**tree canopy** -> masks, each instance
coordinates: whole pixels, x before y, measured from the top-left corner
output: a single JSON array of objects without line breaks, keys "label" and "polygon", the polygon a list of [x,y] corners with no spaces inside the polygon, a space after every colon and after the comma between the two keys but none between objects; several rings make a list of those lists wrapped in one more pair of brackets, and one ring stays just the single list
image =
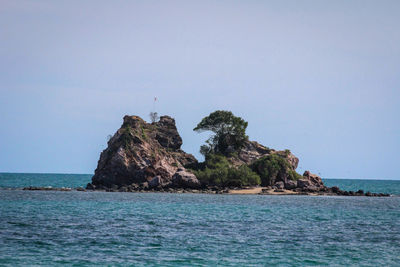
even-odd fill
[{"label": "tree canopy", "polygon": [[226,186],[242,186],[259,185],[261,182],[260,176],[249,168],[247,165],[242,165],[237,168],[233,166],[231,166],[226,157],[222,155],[214,154],[209,154],[205,163],[202,169],[193,170],[196,176],[202,183],[207,185]]},{"label": "tree canopy", "polygon": [[248,125],[248,122],[239,117],[234,116],[232,112],[228,111],[223,111],[220,110],[213,112],[209,115],[201,120],[201,121],[193,130],[198,132],[207,131],[211,131],[215,133],[206,141],[208,144],[201,147],[200,151],[203,155],[207,155],[209,153],[218,153],[226,155],[239,150],[244,144],[248,137],[245,132]]}]

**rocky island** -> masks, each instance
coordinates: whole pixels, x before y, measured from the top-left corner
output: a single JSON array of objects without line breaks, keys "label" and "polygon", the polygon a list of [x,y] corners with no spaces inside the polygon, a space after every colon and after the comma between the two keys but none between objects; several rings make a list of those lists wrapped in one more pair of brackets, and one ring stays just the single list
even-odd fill
[{"label": "rocky island", "polygon": [[86,190],[97,190],[127,192],[157,191],[162,192],[225,193],[282,194],[340,195],[351,196],[388,196],[385,194],[365,193],[361,190],[355,192],[341,190],[337,187],[326,187],[320,177],[306,170],[302,176],[295,171],[300,160],[288,150],[279,151],[266,147],[254,141],[249,141],[245,131],[248,123],[228,111],[216,111],[201,121],[194,130],[199,131],[211,131],[215,133],[200,150],[205,157],[205,162],[198,162],[194,156],[185,152],[181,149],[182,139],[179,134],[174,119],[168,116],[162,116],[150,123],[137,116],[124,116],[121,128],[108,140],[108,146],[101,154],[91,183],[86,186]]}]

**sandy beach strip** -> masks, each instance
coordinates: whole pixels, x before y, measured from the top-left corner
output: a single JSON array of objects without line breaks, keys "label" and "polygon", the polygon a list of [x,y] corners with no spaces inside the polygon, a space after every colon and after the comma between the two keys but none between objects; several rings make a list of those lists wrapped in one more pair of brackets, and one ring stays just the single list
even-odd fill
[{"label": "sandy beach strip", "polygon": [[296,192],[295,192],[291,190],[285,190],[285,189],[278,191],[278,192],[273,189],[265,190],[263,192],[263,189],[268,189],[265,187],[254,187],[256,188],[237,189],[233,189],[228,191],[228,194],[259,194],[278,195],[296,195],[300,193]]}]

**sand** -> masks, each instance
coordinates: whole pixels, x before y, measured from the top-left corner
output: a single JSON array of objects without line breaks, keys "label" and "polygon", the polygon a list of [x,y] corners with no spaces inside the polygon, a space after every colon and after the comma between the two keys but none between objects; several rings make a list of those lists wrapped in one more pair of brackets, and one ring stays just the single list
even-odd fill
[{"label": "sand", "polygon": [[296,195],[300,193],[289,190],[286,190],[284,189],[279,192],[275,192],[275,190],[274,189],[264,190],[263,192],[263,189],[268,189],[265,187],[257,187],[253,188],[241,189],[229,190],[228,194],[259,194],[278,195]]}]

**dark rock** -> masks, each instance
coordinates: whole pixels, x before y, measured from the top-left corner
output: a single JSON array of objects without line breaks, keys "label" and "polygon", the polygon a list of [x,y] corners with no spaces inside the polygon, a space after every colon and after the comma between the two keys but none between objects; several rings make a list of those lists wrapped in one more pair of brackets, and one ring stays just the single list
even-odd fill
[{"label": "dark rock", "polygon": [[296,188],[297,184],[297,182],[292,180],[287,180],[287,181],[284,186],[285,188],[286,189],[291,190]]},{"label": "dark rock", "polygon": [[297,181],[297,187],[300,188],[305,188],[310,187],[311,184],[309,180],[305,179],[300,179],[298,180]]},{"label": "dark rock", "polygon": [[112,186],[108,189],[111,189],[113,191],[117,191],[119,188],[119,186],[115,184],[111,185]]},{"label": "dark rock", "polygon": [[79,191],[87,191],[82,187],[77,187],[76,190]]},{"label": "dark rock", "polygon": [[157,141],[165,148],[178,149],[180,148],[182,144],[182,140],[180,136],[177,131],[175,124],[175,120],[172,118],[168,116],[161,116],[159,122],[157,122],[158,130],[156,137]]},{"label": "dark rock", "polygon": [[178,170],[173,176],[172,180],[172,184],[174,187],[189,188],[194,188],[192,189],[200,188],[201,186],[200,182],[198,180],[195,175],[183,169]]},{"label": "dark rock", "polygon": [[91,183],[88,183],[86,187],[87,190],[95,190],[96,188],[96,186]]},{"label": "dark rock", "polygon": [[153,188],[157,187],[162,186],[163,182],[163,181],[160,175],[159,175],[157,176],[156,176],[148,182],[148,186],[151,188]]},{"label": "dark rock", "polygon": [[136,190],[139,189],[139,185],[135,183],[132,183],[130,186],[130,187],[132,190]]},{"label": "dark rock", "polygon": [[305,191],[312,193],[318,193],[320,191],[318,187],[312,186],[308,186],[310,187],[305,188]]},{"label": "dark rock", "polygon": [[331,189],[333,193],[337,193],[341,190],[336,186],[333,186]]},{"label": "dark rock", "polygon": [[143,182],[145,183],[141,183],[140,188],[143,189],[148,189],[149,187],[148,182]]},{"label": "dark rock", "polygon": [[107,190],[108,188],[106,186],[102,185],[98,185],[94,188],[96,188],[96,190]]},{"label": "dark rock", "polygon": [[355,193],[358,195],[364,195],[364,191],[363,190],[359,190]]},{"label": "dark rock", "polygon": [[325,185],[324,187],[320,187],[319,190],[321,192],[328,192],[329,191],[327,187]]},{"label": "dark rock", "polygon": [[274,186],[277,188],[275,189],[284,189],[284,183],[281,181],[277,182],[276,182]]},{"label": "dark rock", "polygon": [[50,186],[46,187],[42,187],[28,186],[30,187],[25,187],[21,190],[39,191],[71,191],[72,189],[67,187],[55,188],[54,188]]},{"label": "dark rock", "polygon": [[128,187],[124,186],[121,187],[117,190],[120,192],[128,192]]}]

